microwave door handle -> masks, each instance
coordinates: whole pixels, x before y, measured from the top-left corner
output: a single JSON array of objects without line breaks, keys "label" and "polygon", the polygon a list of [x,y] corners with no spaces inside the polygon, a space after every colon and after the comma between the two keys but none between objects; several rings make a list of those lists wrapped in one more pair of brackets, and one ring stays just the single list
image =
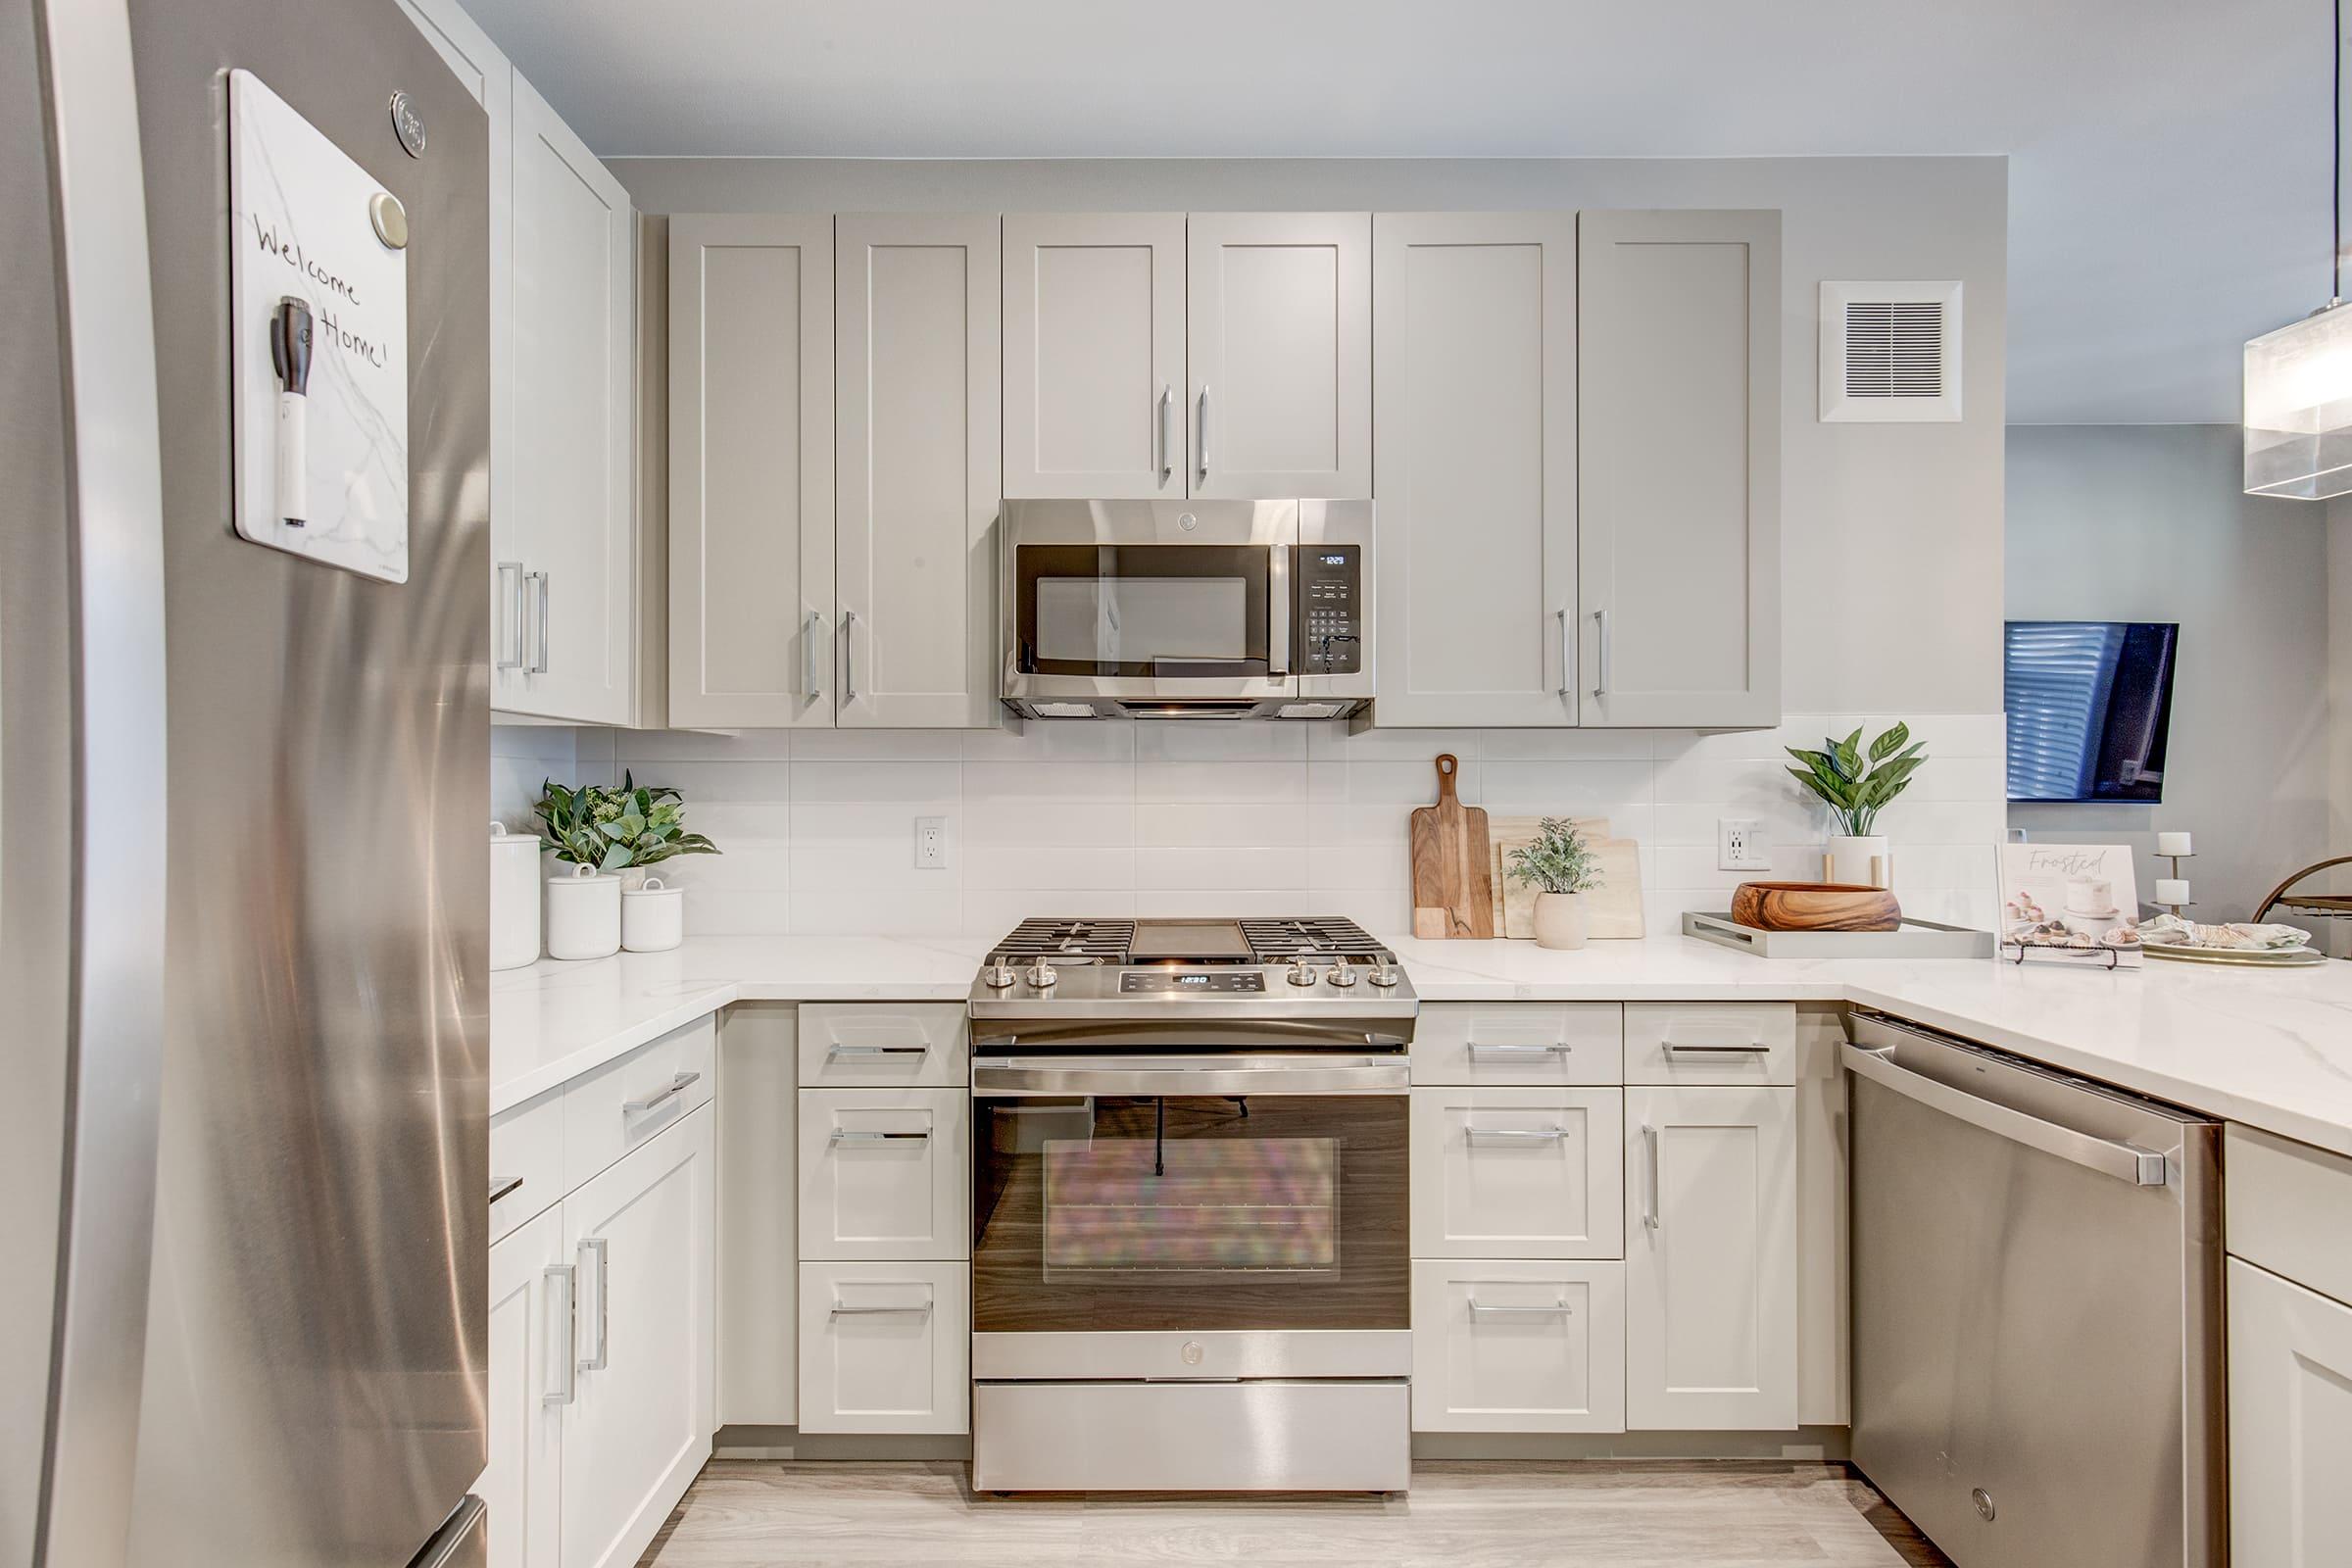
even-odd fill
[{"label": "microwave door handle", "polygon": [[1269,551],[1268,593],[1268,676],[1274,678],[1286,678],[1290,675],[1293,650],[1293,627],[1292,564],[1295,547],[1277,544]]}]

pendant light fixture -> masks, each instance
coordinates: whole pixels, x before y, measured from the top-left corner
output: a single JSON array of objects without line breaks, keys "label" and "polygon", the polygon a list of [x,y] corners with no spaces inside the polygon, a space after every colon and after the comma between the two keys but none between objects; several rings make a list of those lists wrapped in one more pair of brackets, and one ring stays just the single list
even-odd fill
[{"label": "pendant light fixture", "polygon": [[2352,303],[2342,298],[2341,163],[2343,45],[2341,0],[2333,0],[2332,23],[2330,210],[2330,294],[2328,304],[2305,318],[2245,343],[2243,365],[2243,441],[2244,488],[2247,493],[2312,500],[2352,494]]}]

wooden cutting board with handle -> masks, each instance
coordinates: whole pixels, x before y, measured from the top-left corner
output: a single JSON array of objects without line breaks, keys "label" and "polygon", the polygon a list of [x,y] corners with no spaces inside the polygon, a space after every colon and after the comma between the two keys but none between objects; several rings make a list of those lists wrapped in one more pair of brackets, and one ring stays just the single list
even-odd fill
[{"label": "wooden cutting board with handle", "polygon": [[1485,939],[1494,937],[1493,886],[1487,811],[1462,806],[1457,793],[1458,760],[1447,753],[1436,759],[1439,794],[1436,805],[1413,809],[1410,818],[1411,884],[1413,905],[1413,935],[1425,939]]}]

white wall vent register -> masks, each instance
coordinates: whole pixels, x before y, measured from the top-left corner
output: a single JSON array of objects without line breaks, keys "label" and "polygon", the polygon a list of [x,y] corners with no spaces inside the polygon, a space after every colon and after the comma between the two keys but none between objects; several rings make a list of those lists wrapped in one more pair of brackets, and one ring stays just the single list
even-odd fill
[{"label": "white wall vent register", "polygon": [[1820,419],[1832,422],[1904,422],[1958,421],[1961,416],[1960,348],[1962,285],[1958,282],[1824,282],[1820,290]]}]

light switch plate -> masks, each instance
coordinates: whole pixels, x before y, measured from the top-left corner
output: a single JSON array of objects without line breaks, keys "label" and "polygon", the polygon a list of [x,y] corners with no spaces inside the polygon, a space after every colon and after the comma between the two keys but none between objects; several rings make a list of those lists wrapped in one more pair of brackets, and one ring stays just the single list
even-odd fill
[{"label": "light switch plate", "polygon": [[1724,870],[1768,870],[1771,863],[1758,821],[1754,819],[1718,818],[1718,867]]}]

